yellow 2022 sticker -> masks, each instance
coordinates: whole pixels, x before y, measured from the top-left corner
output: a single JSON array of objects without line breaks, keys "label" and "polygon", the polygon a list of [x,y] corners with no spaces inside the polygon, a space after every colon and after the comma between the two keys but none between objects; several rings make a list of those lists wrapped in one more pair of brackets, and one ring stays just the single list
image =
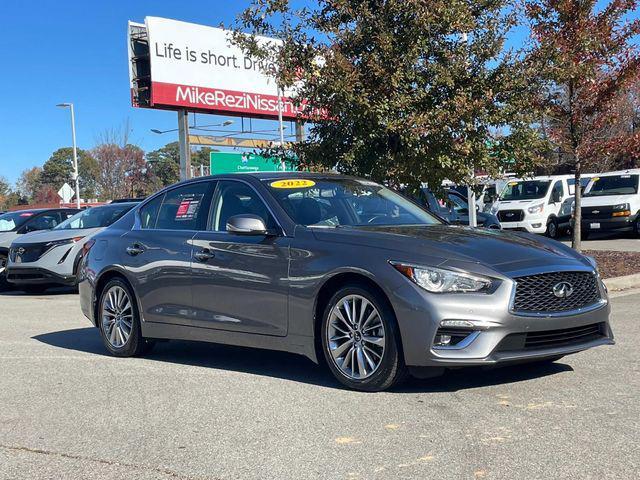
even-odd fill
[{"label": "yellow 2022 sticker", "polygon": [[311,180],[303,179],[288,179],[284,180],[280,180],[269,183],[272,188],[285,189],[310,188],[314,186],[315,182]]}]

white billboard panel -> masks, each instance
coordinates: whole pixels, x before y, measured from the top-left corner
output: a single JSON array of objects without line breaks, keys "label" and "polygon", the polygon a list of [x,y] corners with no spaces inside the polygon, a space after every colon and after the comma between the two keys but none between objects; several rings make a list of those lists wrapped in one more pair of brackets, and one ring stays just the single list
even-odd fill
[{"label": "white billboard panel", "polygon": [[[230,32],[222,29],[156,17],[147,17],[145,21],[149,44],[151,75],[151,92],[150,107],[155,108],[182,108],[228,114],[278,118],[278,93],[275,80],[266,74],[261,66],[238,47],[230,43]],[[286,91],[282,99],[283,118],[295,118],[299,111],[288,98]],[[257,37],[260,42],[279,43],[274,39]]]}]

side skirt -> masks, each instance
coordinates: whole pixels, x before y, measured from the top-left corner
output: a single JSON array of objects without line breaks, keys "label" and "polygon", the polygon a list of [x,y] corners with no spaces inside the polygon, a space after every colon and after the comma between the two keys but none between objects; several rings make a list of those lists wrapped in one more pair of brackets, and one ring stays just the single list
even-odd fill
[{"label": "side skirt", "polygon": [[314,362],[318,363],[315,351],[313,337],[294,335],[282,337],[239,332],[235,332],[199,327],[151,322],[142,322],[142,335],[147,338],[198,341],[264,349],[290,352],[305,356]]}]

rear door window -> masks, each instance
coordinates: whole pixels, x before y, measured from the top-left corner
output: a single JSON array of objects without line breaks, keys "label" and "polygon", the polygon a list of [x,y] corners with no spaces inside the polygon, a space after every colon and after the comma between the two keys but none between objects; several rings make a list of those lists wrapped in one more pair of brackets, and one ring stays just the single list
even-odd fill
[{"label": "rear door window", "polygon": [[169,191],[165,195],[162,203],[158,212],[158,216],[155,229],[180,230],[203,230],[206,226],[206,222],[208,211],[208,202],[205,200],[209,193],[212,182],[199,182],[182,186]]}]

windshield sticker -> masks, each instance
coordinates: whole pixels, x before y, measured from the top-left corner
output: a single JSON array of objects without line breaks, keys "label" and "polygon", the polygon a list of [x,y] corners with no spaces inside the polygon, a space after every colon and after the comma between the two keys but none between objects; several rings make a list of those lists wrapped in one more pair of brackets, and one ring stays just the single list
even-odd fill
[{"label": "windshield sticker", "polygon": [[28,212],[20,214],[20,217],[30,217],[34,215],[35,214],[31,212]]},{"label": "windshield sticker", "polygon": [[372,186],[377,187],[378,185],[377,183],[372,181],[366,180],[360,180],[358,181],[361,185],[368,186]]},{"label": "windshield sticker", "polygon": [[288,189],[309,188],[314,186],[315,182],[311,180],[303,179],[289,179],[285,180],[280,180],[269,183],[272,188],[284,189]]},{"label": "windshield sticker", "polygon": [[193,220],[195,217],[199,208],[203,195],[202,194],[198,195],[195,195],[183,198],[179,205],[175,216],[175,220]]},{"label": "windshield sticker", "polygon": [[514,186],[518,185],[518,182],[510,182],[509,181],[508,186]]},{"label": "windshield sticker", "polygon": [[592,177],[592,182],[596,182],[600,180],[600,178],[598,177],[594,177],[593,179]]},{"label": "windshield sticker", "polygon": [[629,175],[621,175],[621,178],[631,178],[631,176]]}]

